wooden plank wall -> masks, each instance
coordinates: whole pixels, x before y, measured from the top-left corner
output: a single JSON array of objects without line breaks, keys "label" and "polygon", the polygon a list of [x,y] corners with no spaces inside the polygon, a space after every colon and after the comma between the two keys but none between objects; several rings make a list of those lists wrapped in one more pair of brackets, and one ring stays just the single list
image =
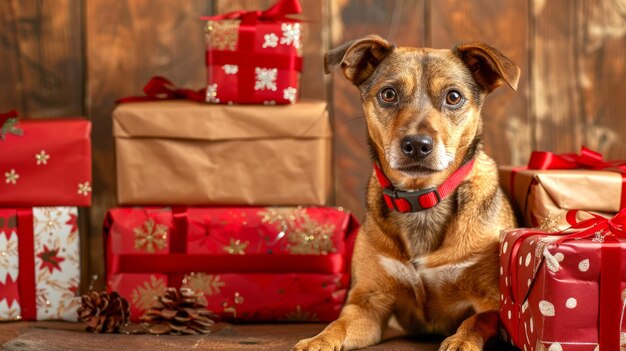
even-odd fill
[{"label": "wooden plank wall", "polygon": [[[597,0],[581,1],[559,0],[498,1],[480,0],[303,0],[307,28],[304,33],[305,57],[302,90],[303,97],[325,99],[330,103],[335,133],[335,203],[363,215],[365,185],[371,170],[366,143],[366,133],[358,93],[340,74],[323,76],[321,54],[329,48],[370,33],[377,33],[400,46],[427,46],[449,48],[462,41],[483,40],[498,48],[520,65],[522,73],[518,92],[502,87],[489,97],[483,109],[486,137],[486,150],[501,164],[520,164],[526,161],[530,150],[539,149],[567,152],[575,151],[583,144],[606,153],[610,158],[626,158],[626,145],[619,140],[626,132],[621,102],[626,93],[626,0]],[[0,3],[0,111],[18,108],[24,116],[35,118],[84,115],[93,122],[94,203],[92,209],[83,211],[83,224],[86,274],[103,272],[100,226],[106,209],[115,205],[115,176],[110,114],[118,97],[137,93],[152,75],[164,75],[180,86],[199,87],[204,83],[203,23],[197,19],[200,15],[242,9],[260,9],[270,5],[272,0],[123,0],[117,1],[87,0],[7,0]]]}]

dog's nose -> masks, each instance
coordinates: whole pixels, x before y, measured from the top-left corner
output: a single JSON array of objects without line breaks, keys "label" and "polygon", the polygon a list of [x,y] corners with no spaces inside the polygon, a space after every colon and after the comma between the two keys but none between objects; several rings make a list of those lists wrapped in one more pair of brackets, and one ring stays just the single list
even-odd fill
[{"label": "dog's nose", "polygon": [[425,135],[410,135],[402,139],[401,146],[403,152],[408,156],[415,159],[420,159],[425,157],[431,153],[433,149],[433,140],[431,136]]}]

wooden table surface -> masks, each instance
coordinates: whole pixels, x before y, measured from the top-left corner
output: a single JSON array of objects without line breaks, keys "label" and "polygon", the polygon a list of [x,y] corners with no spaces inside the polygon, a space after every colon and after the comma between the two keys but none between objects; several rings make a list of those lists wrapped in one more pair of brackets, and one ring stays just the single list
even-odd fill
[{"label": "wooden table surface", "polygon": [[[129,350],[207,350],[270,350],[274,351],[289,350],[300,339],[313,336],[324,328],[325,324],[271,324],[249,325],[224,325],[213,334],[198,336],[162,336],[111,334],[105,335],[84,332],[81,324],[58,322],[20,322],[0,324],[0,350],[23,351],[38,350],[49,351],[72,350],[99,350],[106,351]],[[394,331],[387,333],[384,343],[366,349],[368,350],[421,351],[437,351],[440,340],[409,340]]]}]

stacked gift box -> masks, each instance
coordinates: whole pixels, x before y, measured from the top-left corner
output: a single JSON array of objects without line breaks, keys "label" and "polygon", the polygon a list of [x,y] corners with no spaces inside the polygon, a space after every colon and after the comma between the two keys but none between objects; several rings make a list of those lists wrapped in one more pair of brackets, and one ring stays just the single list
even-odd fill
[{"label": "stacked gift box", "polygon": [[500,172],[501,184],[518,209],[525,228],[505,231],[501,235],[500,258],[501,319],[503,323],[505,338],[522,350],[569,350],[576,351],[619,350],[626,337],[626,325],[623,317],[626,306],[626,261],[623,257],[626,247],[626,206],[625,195],[626,161],[606,161],[601,154],[583,147],[580,154],[557,154],[549,152],[533,152],[526,167],[502,167]]},{"label": "stacked gift box", "polygon": [[351,251],[358,226],[351,214],[339,208],[325,207],[331,191],[331,132],[326,102],[313,100],[298,101],[298,80],[302,65],[299,23],[284,16],[299,10],[296,1],[279,1],[274,7],[262,12],[239,12],[209,18],[207,24],[207,53],[208,87],[202,90],[179,89],[163,77],[155,77],[143,88],[147,96],[123,98],[113,114],[113,131],[116,149],[118,200],[122,207],[109,210],[104,225],[108,290],[118,292],[131,303],[131,320],[137,321],[168,287],[185,287],[203,293],[208,308],[223,321],[333,321],[338,315],[349,288]]},{"label": "stacked gift box", "polygon": [[0,114],[0,172],[3,176],[0,186],[0,320],[32,320],[55,319],[76,320],[76,310],[80,303],[77,295],[80,285],[80,255],[78,219],[78,206],[89,206],[91,201],[91,168],[90,123],[82,118],[73,118],[53,120],[20,120],[15,112]]}]

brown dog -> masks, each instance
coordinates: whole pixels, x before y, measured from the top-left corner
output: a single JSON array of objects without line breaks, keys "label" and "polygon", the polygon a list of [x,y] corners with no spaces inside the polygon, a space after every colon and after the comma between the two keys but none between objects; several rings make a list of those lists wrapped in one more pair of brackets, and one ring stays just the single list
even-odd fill
[{"label": "brown dog", "polygon": [[499,302],[498,281],[498,239],[500,230],[514,227],[516,223],[510,204],[499,187],[495,162],[482,151],[482,123],[480,112],[485,96],[504,82],[516,90],[520,69],[496,49],[480,42],[455,46],[452,50],[396,47],[378,36],[373,35],[342,45],[325,55],[325,69],[328,74],[340,65],[344,76],[359,88],[365,113],[372,155],[377,165],[369,183],[367,198],[367,215],[356,242],[353,260],[353,283],[346,303],[339,318],[318,335],[301,341],[293,349],[299,351],[348,350],[366,347],[380,342],[383,330],[392,316],[410,334],[437,333],[450,335],[439,350],[481,350],[486,340],[497,335]]}]

